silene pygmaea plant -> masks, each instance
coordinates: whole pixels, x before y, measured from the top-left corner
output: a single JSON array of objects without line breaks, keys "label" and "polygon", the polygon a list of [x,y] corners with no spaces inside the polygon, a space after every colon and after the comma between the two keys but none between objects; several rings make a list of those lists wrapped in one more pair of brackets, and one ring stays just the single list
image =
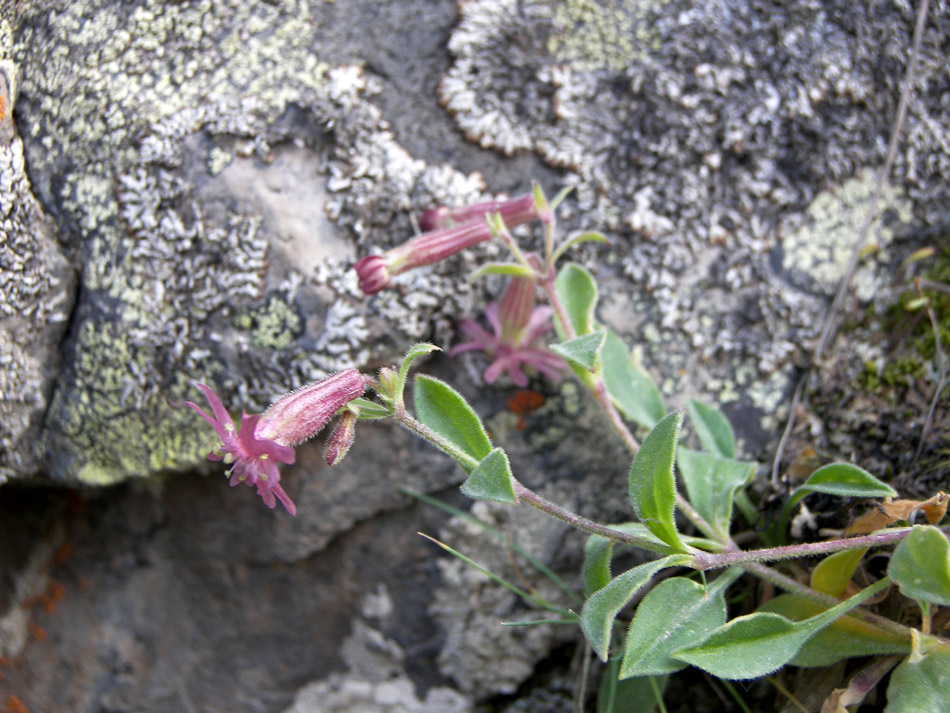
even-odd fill
[{"label": "silene pygmaea plant", "polygon": [[[473,277],[498,273],[508,279],[502,296],[484,310],[491,332],[467,316],[458,326],[465,338],[449,353],[484,352],[489,360],[482,375],[487,384],[525,388],[535,374],[557,382],[568,368],[589,391],[632,458],[626,489],[633,521],[606,526],[569,511],[528,489],[514,476],[504,449],[493,443],[479,416],[448,383],[419,374],[413,378],[413,414],[403,397],[415,361],[438,348],[428,344],[414,345],[400,364],[382,368],[374,379],[351,368],[281,397],[261,415],[242,415],[240,432],[217,395],[200,383],[213,415],[188,402],[216,431],[219,441],[208,457],[226,463],[231,484],[253,485],[269,508],[279,500],[292,515],[297,509],[282,488],[277,463],[294,464],[294,446],[316,434],[339,412],[339,423],[327,439],[325,462],[338,465],[354,442],[357,420],[389,419],[456,459],[466,473],[461,492],[472,498],[536,508],[588,534],[579,591],[558,582],[569,601],[560,604],[506,583],[558,623],[578,624],[591,648],[607,664],[596,707],[601,713],[627,711],[623,689],[632,679],[647,679],[659,705],[670,676],[691,665],[727,683],[769,675],[786,665],[825,666],[859,655],[870,661],[828,699],[822,709],[839,713],[859,703],[879,682],[887,681],[887,713],[930,713],[947,710],[946,686],[950,681],[950,641],[933,622],[950,619],[950,544],[941,527],[950,498],[941,491],[926,501],[895,500],[896,490],[853,463],[832,463],[821,467],[788,495],[766,529],[755,529],[763,519],[749,489],[758,464],[740,459],[730,422],[718,408],[690,400],[688,411],[700,450],[680,446],[684,412],[668,412],[659,391],[619,335],[596,322],[597,284],[585,267],[559,261],[575,244],[607,241],[596,231],[558,239],[555,212],[566,191],[549,202],[537,185],[531,195],[459,208],[438,207],[425,212],[420,223],[426,232],[385,253],[362,258],[354,268],[366,295],[382,292],[397,274],[442,260],[486,240],[497,239],[509,250],[511,261],[484,265]],[[787,543],[789,523],[796,508],[812,493],[883,500],[875,510],[854,522],[844,536],[819,542]],[[729,587],[748,576],[763,580],[784,593],[761,603],[749,597],[730,605]],[[541,222],[544,243],[539,251],[524,250],[508,228],[533,221]],[[630,546],[649,552],[652,559],[616,574],[611,569],[616,546]],[[806,580],[769,563],[822,556]],[[921,615],[898,622],[875,611],[901,611],[891,599],[902,596],[916,603]],[[885,575],[863,566],[865,552],[894,546]],[[628,624],[617,627],[630,601],[645,591]],[[746,522],[742,539],[732,534],[736,524]],[[744,550],[738,543],[756,540],[759,546]],[[913,524],[919,514],[928,524]]]}]

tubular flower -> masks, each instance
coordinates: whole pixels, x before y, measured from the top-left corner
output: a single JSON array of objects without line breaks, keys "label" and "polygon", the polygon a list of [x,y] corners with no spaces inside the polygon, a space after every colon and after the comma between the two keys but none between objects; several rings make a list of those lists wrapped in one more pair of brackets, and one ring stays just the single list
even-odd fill
[{"label": "tubular flower", "polygon": [[296,460],[293,446],[317,434],[341,407],[364,393],[367,379],[354,369],[348,369],[281,397],[262,414],[243,414],[239,431],[219,398],[206,384],[195,384],[206,396],[212,411],[210,416],[193,402],[185,402],[216,430],[221,442],[207,457],[213,461],[221,461],[230,466],[227,472],[232,487],[242,482],[254,487],[269,508],[274,508],[278,499],[292,516],[296,514],[296,507],[281,486],[277,462],[291,464]]},{"label": "tubular flower", "polygon": [[496,201],[483,203],[443,214],[444,209],[434,209],[423,216],[425,225],[439,225],[438,229],[426,232],[383,254],[364,257],[355,266],[361,290],[367,295],[375,294],[388,286],[392,277],[414,268],[439,262],[467,248],[488,240],[493,237],[485,216],[499,212],[508,228],[539,218],[533,194],[508,201]]},{"label": "tubular flower", "polygon": [[494,383],[503,371],[507,371],[513,384],[521,388],[528,386],[528,378],[521,369],[522,365],[534,367],[556,382],[561,380],[561,371],[567,366],[559,356],[542,345],[537,344],[541,336],[551,329],[549,321],[553,310],[548,306],[535,307],[535,283],[531,278],[515,277],[509,283],[500,303],[490,303],[484,312],[492,330],[491,334],[470,317],[460,321],[459,328],[470,339],[450,349],[449,355],[453,356],[468,351],[484,351],[495,358],[482,375],[486,383]]}]

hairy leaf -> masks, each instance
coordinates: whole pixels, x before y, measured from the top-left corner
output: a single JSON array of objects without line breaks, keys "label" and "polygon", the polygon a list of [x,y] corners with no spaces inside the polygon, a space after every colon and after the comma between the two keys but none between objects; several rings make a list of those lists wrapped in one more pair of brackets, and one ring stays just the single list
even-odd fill
[{"label": "hairy leaf", "polygon": [[708,522],[723,536],[728,536],[732,516],[733,504],[736,493],[750,481],[754,475],[756,464],[751,462],[743,462],[703,452],[680,448],[677,454],[677,462],[690,502],[703,517]]},{"label": "hairy leaf", "polygon": [[606,662],[614,620],[619,613],[629,602],[639,589],[643,587],[657,571],[665,567],[673,566],[685,560],[680,556],[671,555],[635,567],[615,577],[606,585],[589,597],[581,612],[581,625],[584,635],[599,657]]},{"label": "hairy leaf", "polygon": [[899,543],[890,560],[888,568],[888,574],[894,582],[898,584],[903,595],[919,600],[945,606],[950,605],[950,543],[945,535],[935,526],[913,526],[907,537]]},{"label": "hairy leaf", "polygon": [[487,500],[512,505],[518,504],[519,500],[515,492],[513,477],[506,453],[500,448],[494,448],[477,466],[461,486],[461,492],[472,499]]},{"label": "hairy leaf", "polygon": [[599,368],[601,359],[600,355],[607,333],[602,329],[571,340],[551,345],[551,349],[571,363],[590,372],[594,372]]},{"label": "hairy leaf", "polygon": [[[567,263],[559,272],[555,280],[555,290],[564,306],[576,336],[582,336],[594,330],[594,311],[598,297],[598,292],[596,284],[590,273],[584,268],[574,263]],[[562,333],[558,324],[558,334],[563,339],[567,336]]]},{"label": "hairy leaf", "polygon": [[[448,440],[480,463],[491,451],[491,444],[479,417],[463,397],[449,385],[435,378],[428,376],[420,375],[415,378],[414,387],[414,402],[416,415],[419,421]],[[463,468],[470,472],[472,468],[464,463],[460,462]]]},{"label": "hairy leaf", "polygon": [[[824,667],[846,658],[910,652],[910,640],[849,615],[841,617],[809,639],[789,663],[793,665],[807,667]],[[758,610],[776,613],[796,621],[804,620],[824,612],[827,608],[811,600],[791,594],[784,594],[769,600]]]},{"label": "hairy leaf", "polygon": [[676,487],[673,467],[680,427],[683,419],[682,412],[674,412],[661,420],[645,438],[632,464],[629,476],[629,493],[631,503],[639,519],[662,541],[680,552],[688,551],[679,536],[675,525],[674,512],[676,497]]},{"label": "hairy leaf", "polygon": [[882,590],[889,582],[883,579],[847,600],[817,615],[799,622],[794,622],[783,616],[774,613],[760,612],[736,618],[713,632],[700,646],[673,653],[674,658],[696,666],[718,677],[726,679],[748,679],[767,675],[791,661],[809,638],[841,616]]},{"label": "hairy leaf", "polygon": [[901,663],[892,673],[887,691],[888,702],[884,713],[950,713],[950,647],[939,646],[921,657],[910,657]]},{"label": "hairy leaf", "polygon": [[622,678],[671,673],[684,669],[686,664],[671,658],[671,652],[696,646],[703,642],[713,630],[726,623],[725,591],[742,573],[741,568],[732,568],[707,587],[684,577],[675,577],[661,582],[640,602],[628,632],[620,674]]},{"label": "hairy leaf", "polygon": [[693,399],[688,399],[688,412],[699,439],[704,449],[712,454],[731,459],[735,457],[735,439],[733,430],[729,421],[720,410]]},{"label": "hairy leaf", "polygon": [[601,352],[604,382],[609,396],[626,418],[646,428],[651,428],[667,414],[659,391],[648,374],[633,360],[623,340],[611,330],[607,330],[607,337]]}]

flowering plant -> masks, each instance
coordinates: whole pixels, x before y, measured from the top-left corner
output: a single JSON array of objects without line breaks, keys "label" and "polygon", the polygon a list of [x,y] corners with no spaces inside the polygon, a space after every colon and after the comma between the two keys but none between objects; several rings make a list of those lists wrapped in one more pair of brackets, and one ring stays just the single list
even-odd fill
[{"label": "flowering plant", "polygon": [[[474,275],[501,274],[510,280],[499,302],[485,310],[491,333],[469,317],[459,325],[467,339],[449,352],[486,351],[491,359],[483,378],[493,384],[506,372],[514,386],[528,385],[527,369],[557,381],[568,367],[606,413],[612,428],[631,454],[627,495],[634,522],[608,525],[594,522],[541,497],[516,479],[504,449],[493,444],[479,416],[449,384],[421,374],[413,378],[413,414],[406,406],[404,393],[416,360],[438,348],[427,343],[413,346],[398,366],[384,368],[372,379],[351,368],[283,397],[261,415],[242,415],[240,432],[211,388],[198,384],[211,405],[212,415],[189,403],[214,428],[221,442],[208,457],[228,463],[231,482],[255,486],[269,508],[279,499],[292,515],[296,509],[281,487],[277,463],[294,463],[293,446],[320,431],[337,412],[341,422],[328,440],[326,457],[331,466],[341,461],[354,439],[357,420],[391,419],[455,459],[467,474],[461,491],[472,498],[536,508],[587,534],[580,610],[524,594],[535,605],[556,615],[558,623],[578,624],[591,648],[607,665],[597,711],[621,711],[624,685],[648,678],[659,702],[669,676],[691,665],[727,683],[766,676],[787,665],[826,666],[852,656],[871,657],[871,663],[828,699],[822,711],[839,711],[856,704],[888,674],[888,713],[947,710],[942,688],[950,678],[950,641],[934,626],[935,612],[950,606],[950,540],[937,525],[945,515],[948,499],[942,492],[927,501],[894,500],[896,490],[853,463],[830,463],[816,470],[790,494],[769,527],[751,534],[760,540],[757,547],[743,550],[733,532],[737,520],[757,526],[760,507],[749,492],[758,464],[739,459],[731,424],[719,409],[691,400],[687,409],[702,450],[680,447],[684,411],[668,413],[658,390],[619,336],[596,321],[598,290],[593,276],[579,264],[557,264],[569,248],[586,241],[605,242],[597,232],[557,241],[555,211],[565,193],[549,202],[538,187],[529,196],[456,210],[436,209],[422,217],[427,232],[385,254],[365,257],[355,267],[366,294],[380,292],[400,272],[440,260],[484,240],[496,238],[508,248],[512,261],[485,265]],[[787,544],[787,529],[793,511],[812,493],[885,500],[871,517],[857,521],[845,536],[819,542]],[[726,595],[732,585],[751,575],[786,593],[766,601],[731,605]],[[538,219],[544,227],[543,252],[525,252],[509,232],[511,225]],[[916,604],[920,613],[896,622],[871,609],[899,595]],[[653,558],[618,574],[612,573],[613,552],[622,545],[648,552]],[[805,581],[770,563],[823,555]],[[861,563],[869,549],[894,547],[885,572],[876,577]],[[644,593],[624,634],[618,623],[629,603]],[[553,315],[557,341],[543,344]],[[929,524],[912,524],[918,511]],[[549,304],[535,306],[538,291]],[[368,387],[376,399],[363,398]]]}]

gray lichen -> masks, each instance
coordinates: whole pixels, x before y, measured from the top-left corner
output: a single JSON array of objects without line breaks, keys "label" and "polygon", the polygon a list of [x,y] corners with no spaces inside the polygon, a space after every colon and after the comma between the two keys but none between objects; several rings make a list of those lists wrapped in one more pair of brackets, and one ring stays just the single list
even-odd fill
[{"label": "gray lichen", "polygon": [[[825,306],[824,293],[841,273],[838,258],[825,266],[819,296],[779,268],[783,239],[799,254],[806,236],[798,232],[821,195],[842,195],[857,177],[876,174],[882,164],[907,59],[915,12],[907,5],[727,3],[697,4],[627,0],[593,5],[579,0],[476,0],[461,5],[461,21],[449,44],[454,60],[441,85],[441,99],[468,138],[507,153],[527,149],[567,172],[566,183],[577,186],[575,214],[565,216],[567,225],[606,228],[614,242],[613,269],[601,278],[628,296],[628,308],[653,322],[662,342],[647,347],[646,362],[661,361],[664,371],[683,369],[687,382],[673,386],[678,392],[732,394],[756,380],[784,371],[814,336]],[[903,143],[891,178],[903,198],[892,219],[891,233],[943,224],[948,197],[950,113],[946,98],[946,56],[938,49],[950,31],[945,15],[935,12],[928,26]],[[636,29],[605,48],[606,17]],[[775,404],[775,393],[762,394],[761,407]],[[836,255],[848,248],[840,231]],[[747,373],[738,383],[732,374]]]},{"label": "gray lichen", "polygon": [[465,176],[446,166],[429,166],[401,149],[369,100],[378,87],[356,66],[331,67],[318,57],[314,35],[322,8],[301,1],[267,4],[204,2],[175,5],[149,0],[117,17],[110,3],[63,3],[36,13],[22,29],[14,53],[24,68],[21,121],[40,196],[60,210],[81,260],[82,299],[43,441],[51,477],[101,484],[195,464],[212,440],[193,415],[172,406],[195,396],[190,381],[211,381],[228,401],[232,395],[248,410],[263,409],[276,395],[342,368],[393,357],[435,328],[446,340],[451,319],[471,302],[471,288],[457,277],[458,264],[421,273],[401,283],[397,297],[369,305],[359,297],[351,269],[358,245],[390,246],[411,236],[408,210],[443,202],[457,204],[483,196],[480,175]]},{"label": "gray lichen", "polygon": [[17,71],[12,61],[0,59],[0,483],[13,475],[32,476],[38,469],[36,445],[59,361],[59,345],[73,301],[73,275],[56,240],[56,230],[35,199],[25,169],[22,140],[16,135],[11,113],[16,99]]}]

